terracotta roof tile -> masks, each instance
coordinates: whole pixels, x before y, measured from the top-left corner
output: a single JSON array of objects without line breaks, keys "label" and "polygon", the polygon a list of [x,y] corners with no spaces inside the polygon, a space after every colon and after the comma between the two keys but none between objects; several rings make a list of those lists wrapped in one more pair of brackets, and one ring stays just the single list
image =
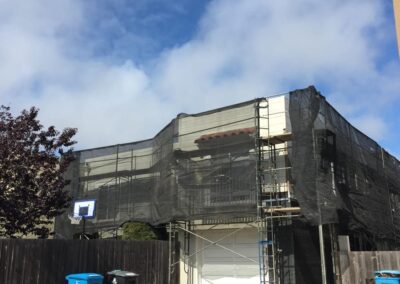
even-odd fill
[{"label": "terracotta roof tile", "polygon": [[200,138],[196,139],[195,142],[196,143],[213,140],[214,139],[216,139],[228,137],[240,135],[247,135],[255,133],[255,128],[253,127],[249,128],[244,128],[226,131],[213,133],[200,136]]}]

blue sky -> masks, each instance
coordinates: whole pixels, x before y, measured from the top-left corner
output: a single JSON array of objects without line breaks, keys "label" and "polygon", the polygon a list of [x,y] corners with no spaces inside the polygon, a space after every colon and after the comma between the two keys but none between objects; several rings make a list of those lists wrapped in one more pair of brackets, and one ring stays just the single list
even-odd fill
[{"label": "blue sky", "polygon": [[178,0],[172,1],[148,0],[0,0],[0,102],[11,106],[14,111],[34,105],[41,109],[40,118],[45,125],[54,124],[60,128],[68,126],[79,128],[78,149],[133,141],[152,137],[177,114],[183,112],[193,113],[250,99],[289,91],[293,89],[315,85],[348,120],[377,141],[393,154],[400,158],[400,63],[396,47],[393,13],[390,1],[362,0],[297,0],[239,0],[235,1],[223,0]]}]

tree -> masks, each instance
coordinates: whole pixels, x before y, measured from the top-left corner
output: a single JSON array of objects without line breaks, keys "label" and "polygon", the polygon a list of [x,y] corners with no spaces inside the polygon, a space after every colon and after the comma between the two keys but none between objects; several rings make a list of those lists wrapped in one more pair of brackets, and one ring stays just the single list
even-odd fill
[{"label": "tree", "polygon": [[148,225],[144,223],[136,222],[128,222],[123,225],[123,232],[122,239],[125,240],[153,240],[157,239],[157,236],[153,229]]},{"label": "tree", "polygon": [[63,176],[69,165],[73,160],[72,145],[76,143],[72,138],[78,130],[71,128],[67,128],[60,132],[52,125],[46,129],[41,125],[37,118],[39,109],[33,107],[28,110],[23,110],[17,117],[12,115],[9,107],[0,106],[0,236],[14,238],[32,234],[42,238],[48,237],[50,233],[49,225],[54,217],[61,214],[69,205],[70,197],[64,188],[67,183]]}]

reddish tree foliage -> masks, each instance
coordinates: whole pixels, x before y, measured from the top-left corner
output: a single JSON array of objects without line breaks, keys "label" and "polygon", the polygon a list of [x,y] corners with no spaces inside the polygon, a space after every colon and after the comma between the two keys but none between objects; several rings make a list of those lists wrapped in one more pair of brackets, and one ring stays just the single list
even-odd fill
[{"label": "reddish tree foliage", "polygon": [[39,109],[33,107],[29,110],[22,111],[20,115],[14,117],[10,112],[10,107],[0,106],[0,236],[16,238],[31,234],[44,238],[48,237],[50,233],[49,225],[54,217],[62,213],[64,209],[68,207],[70,198],[64,187],[67,183],[64,179],[63,174],[73,160],[72,145],[76,143],[72,138],[78,130],[71,128],[64,129],[61,133],[51,126],[46,129],[41,125],[37,118]]}]

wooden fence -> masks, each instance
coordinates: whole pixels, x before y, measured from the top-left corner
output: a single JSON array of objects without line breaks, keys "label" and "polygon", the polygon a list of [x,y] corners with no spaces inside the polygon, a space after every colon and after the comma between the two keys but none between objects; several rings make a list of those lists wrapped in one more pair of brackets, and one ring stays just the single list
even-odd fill
[{"label": "wooden fence", "polygon": [[400,269],[400,251],[342,251],[340,257],[342,280],[342,284],[357,284],[374,283],[370,281],[374,276],[374,271],[379,270],[385,270],[389,269],[398,270]]},{"label": "wooden fence", "polygon": [[[0,243],[0,283],[5,284],[57,284],[66,283],[65,276],[69,274],[88,272],[94,272],[104,275],[109,270],[120,269],[139,273],[138,284],[163,284],[168,283],[168,266],[169,252],[168,241],[132,241],[110,240],[7,240],[2,239]],[[171,283],[177,283],[179,269],[175,269]]]}]

